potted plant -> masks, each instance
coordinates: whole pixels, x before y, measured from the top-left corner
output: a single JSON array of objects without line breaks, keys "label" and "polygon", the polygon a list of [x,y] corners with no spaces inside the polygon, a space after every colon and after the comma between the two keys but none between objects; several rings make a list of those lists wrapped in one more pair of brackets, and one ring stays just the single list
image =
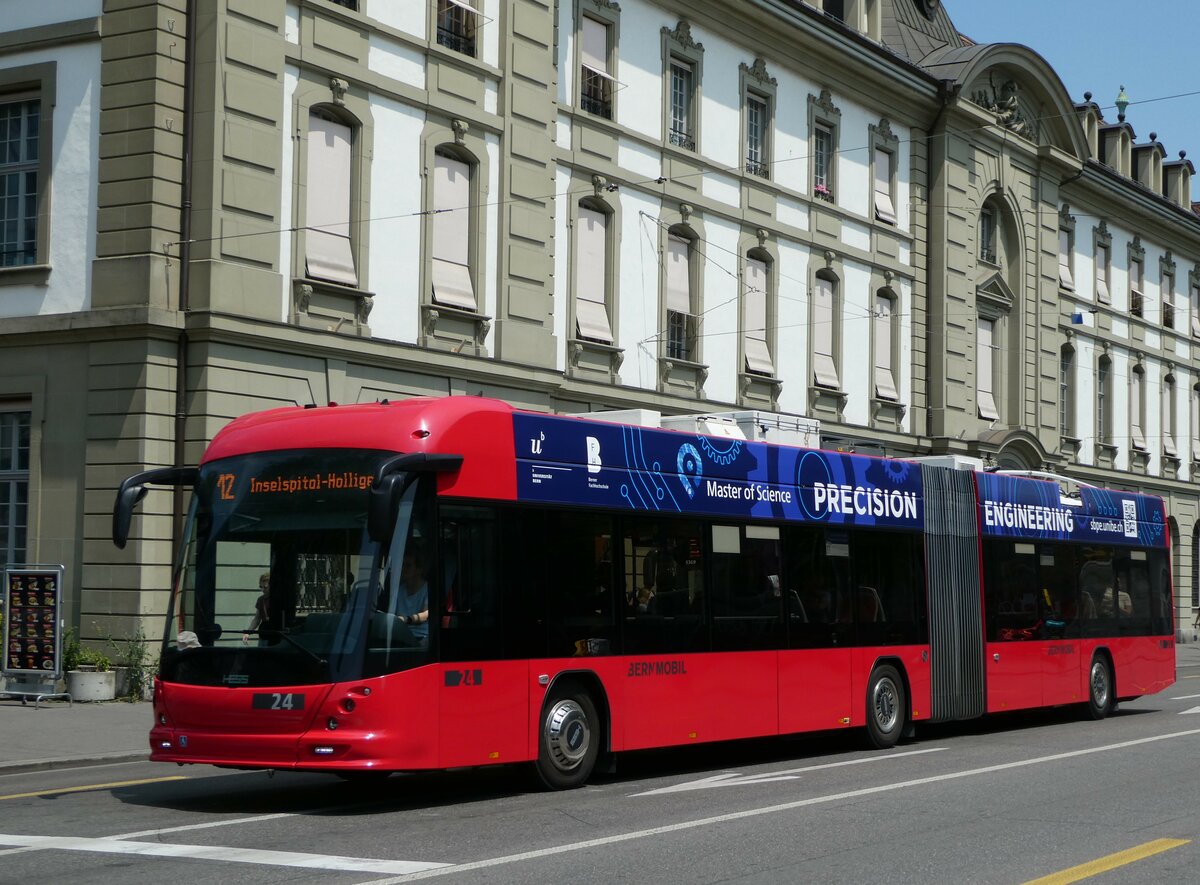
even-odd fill
[{"label": "potted plant", "polygon": [[147,700],[152,683],[149,647],[144,631],[139,623],[131,636],[119,640],[111,636],[106,636],[105,641],[111,650],[115,664],[117,696],[125,700],[134,701]]},{"label": "potted plant", "polygon": [[111,670],[111,660],[101,652],[81,644],[73,628],[69,628],[64,637],[64,647],[63,662],[66,673],[67,690],[74,701],[96,701],[113,700],[115,696],[115,673]]}]

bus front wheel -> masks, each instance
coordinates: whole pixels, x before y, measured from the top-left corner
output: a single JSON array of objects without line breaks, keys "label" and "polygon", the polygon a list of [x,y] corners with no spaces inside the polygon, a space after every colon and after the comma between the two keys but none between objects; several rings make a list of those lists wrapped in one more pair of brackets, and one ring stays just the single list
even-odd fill
[{"label": "bus front wheel", "polygon": [[554,696],[544,707],[541,721],[539,739],[539,754],[535,766],[541,781],[550,789],[569,789],[581,786],[588,780],[595,766],[600,744],[599,721],[594,702],[585,691],[571,691]]},{"label": "bus front wheel", "polygon": [[887,749],[896,745],[903,732],[907,716],[907,703],[904,685],[896,669],[889,665],[881,665],[873,670],[868,685],[866,719],[868,735],[871,745],[878,749]]},{"label": "bus front wheel", "polygon": [[1097,720],[1105,718],[1112,712],[1114,705],[1114,691],[1112,671],[1107,659],[1101,655],[1096,655],[1092,661],[1089,673],[1089,685],[1088,708],[1091,718]]}]

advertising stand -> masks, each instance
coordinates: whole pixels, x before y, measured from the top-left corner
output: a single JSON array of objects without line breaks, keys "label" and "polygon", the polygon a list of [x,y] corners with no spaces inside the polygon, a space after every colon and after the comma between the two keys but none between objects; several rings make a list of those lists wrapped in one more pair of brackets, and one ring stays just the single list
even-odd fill
[{"label": "advertising stand", "polygon": [[5,568],[3,591],[4,604],[3,659],[0,671],[6,681],[2,694],[20,697],[23,704],[32,696],[37,706],[42,699],[64,697],[72,701],[69,693],[56,691],[63,674],[63,627],[61,608],[64,567],[60,565],[14,565]]}]

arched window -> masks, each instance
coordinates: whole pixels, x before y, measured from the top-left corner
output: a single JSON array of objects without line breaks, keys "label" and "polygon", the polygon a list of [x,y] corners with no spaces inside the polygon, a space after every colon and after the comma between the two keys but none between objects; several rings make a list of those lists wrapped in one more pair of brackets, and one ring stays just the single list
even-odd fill
[{"label": "arched window", "polygon": [[610,231],[611,213],[606,205],[599,201],[589,199],[579,202],[576,227],[575,304],[576,331],[580,338],[610,344],[614,341],[611,321],[610,278]]},{"label": "arched window", "polygon": [[352,150],[354,131],[351,126],[324,109],[315,108],[310,111],[307,143],[305,233],[305,263],[307,276],[350,286],[358,286],[351,221],[351,202],[353,159]]},{"label": "arched window", "polygon": [[433,301],[470,311],[478,310],[475,283],[472,215],[475,166],[470,157],[447,146],[436,148],[434,157],[433,208],[431,239]]}]

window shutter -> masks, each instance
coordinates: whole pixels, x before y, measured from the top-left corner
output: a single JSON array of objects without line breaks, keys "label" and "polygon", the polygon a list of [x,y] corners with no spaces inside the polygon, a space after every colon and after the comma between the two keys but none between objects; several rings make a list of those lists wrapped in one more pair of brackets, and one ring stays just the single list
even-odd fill
[{"label": "window shutter", "polygon": [[978,323],[977,396],[978,415],[982,418],[993,421],[998,420],[999,416],[994,397],[994,336],[995,324],[993,320],[980,319]]},{"label": "window shutter", "polygon": [[471,311],[478,310],[469,262],[470,248],[470,185],[471,167],[466,163],[441,154],[435,154],[433,235],[432,254],[433,295],[435,301]]},{"label": "window shutter", "polygon": [[893,372],[892,357],[893,336],[892,338],[893,300],[885,296],[877,296],[874,322],[875,344],[875,392],[877,397],[894,401],[899,399]]},{"label": "window shutter", "polygon": [[743,311],[745,362],[748,371],[769,375],[773,375],[775,370],[767,342],[766,328],[768,315],[767,306],[768,268],[764,261],[748,258],[745,265]]},{"label": "window shutter", "polygon": [[836,364],[833,357],[834,324],[834,302],[833,281],[819,276],[816,280],[813,296],[813,327],[814,383],[820,386],[836,389],[840,387]]},{"label": "window shutter", "polygon": [[1096,256],[1096,295],[1099,303],[1110,304],[1110,295],[1107,282],[1108,272],[1108,249],[1102,246],[1097,249]]},{"label": "window shutter", "polygon": [[305,244],[306,272],[311,277],[352,286],[358,286],[350,236],[351,128],[345,125],[311,113],[309,120],[308,154],[306,176],[306,227]]},{"label": "window shutter", "polygon": [[673,234],[668,237],[667,293],[666,302],[667,310],[685,314],[692,314],[690,258],[691,242]]},{"label": "window shutter", "polygon": [[896,216],[891,194],[892,153],[878,149],[875,152],[874,174],[875,182],[875,212],[876,218],[892,224],[896,224]]},{"label": "window shutter", "polygon": [[602,212],[580,206],[577,225],[576,310],[578,335],[611,344],[613,340],[606,302],[607,287],[607,216]]},{"label": "window shutter", "polygon": [[582,20],[582,64],[599,73],[608,74],[608,26],[585,15]]},{"label": "window shutter", "polygon": [[1162,401],[1162,421],[1163,449],[1166,454],[1173,457],[1177,456],[1177,450],[1174,438],[1174,417],[1173,413],[1174,401],[1174,384],[1169,381],[1164,381]]},{"label": "window shutter", "polygon": [[1070,232],[1065,229],[1059,229],[1059,273],[1061,286],[1068,289],[1074,289],[1073,277],[1070,268]]},{"label": "window shutter", "polygon": [[1146,446],[1145,437],[1141,426],[1142,418],[1142,401],[1144,382],[1144,375],[1139,372],[1134,372],[1131,377],[1130,392],[1130,421],[1131,441],[1135,448],[1144,450]]}]

